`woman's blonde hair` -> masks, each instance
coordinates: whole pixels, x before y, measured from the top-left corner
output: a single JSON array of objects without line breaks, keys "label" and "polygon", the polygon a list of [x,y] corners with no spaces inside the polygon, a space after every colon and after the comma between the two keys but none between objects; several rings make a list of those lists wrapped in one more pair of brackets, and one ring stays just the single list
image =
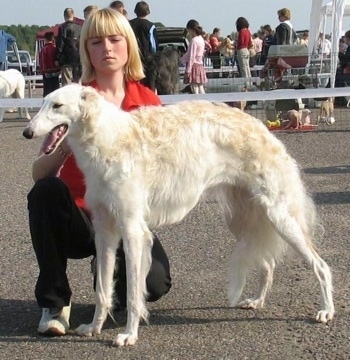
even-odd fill
[{"label": "woman's blonde hair", "polygon": [[80,56],[82,67],[81,83],[88,83],[95,80],[95,70],[91,63],[91,62],[87,48],[87,41],[92,38],[116,35],[120,35],[126,38],[128,53],[128,58],[124,68],[125,78],[127,80],[138,81],[145,77],[140,57],[138,44],[133,31],[126,17],[115,10],[108,8],[94,10],[84,22],[81,33],[80,42]]}]

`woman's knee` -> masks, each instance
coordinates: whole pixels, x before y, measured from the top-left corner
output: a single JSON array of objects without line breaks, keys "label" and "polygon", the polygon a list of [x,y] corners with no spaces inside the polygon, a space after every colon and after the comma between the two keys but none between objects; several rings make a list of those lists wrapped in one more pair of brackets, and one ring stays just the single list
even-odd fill
[{"label": "woman's knee", "polygon": [[47,177],[37,181],[27,196],[28,202],[29,203],[33,201],[37,201],[39,199],[48,200],[46,201],[51,201],[54,196],[60,193],[65,192],[67,188],[63,181],[56,177]]}]

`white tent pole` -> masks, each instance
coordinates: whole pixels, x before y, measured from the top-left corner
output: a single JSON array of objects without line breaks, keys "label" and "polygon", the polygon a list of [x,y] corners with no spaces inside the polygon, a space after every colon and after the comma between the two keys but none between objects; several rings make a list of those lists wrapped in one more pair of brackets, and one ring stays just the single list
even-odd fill
[{"label": "white tent pole", "polygon": [[318,36],[319,35],[320,25],[321,16],[325,17],[325,15],[321,14],[322,4],[322,0],[312,0],[312,4],[310,16],[310,20],[309,37],[308,44],[309,62],[309,64],[312,58],[312,57],[316,52],[316,48]]},{"label": "white tent pole", "polygon": [[345,0],[333,0],[332,13],[332,37],[331,60],[331,87],[333,88],[335,84],[335,78],[337,66],[338,58],[339,44],[340,34],[342,29],[342,25],[345,5]]}]

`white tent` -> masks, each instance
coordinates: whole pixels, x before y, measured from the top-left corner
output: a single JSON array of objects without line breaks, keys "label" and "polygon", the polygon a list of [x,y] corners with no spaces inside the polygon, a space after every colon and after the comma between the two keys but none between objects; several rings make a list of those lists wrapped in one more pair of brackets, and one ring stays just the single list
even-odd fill
[{"label": "white tent", "polygon": [[332,16],[331,26],[332,40],[331,63],[331,87],[334,87],[337,64],[338,44],[341,36],[343,15],[350,15],[350,0],[335,0],[322,6],[323,0],[312,0],[312,4],[310,18],[310,29],[308,47],[309,54],[314,54],[317,40],[320,30],[325,28],[327,17]]}]

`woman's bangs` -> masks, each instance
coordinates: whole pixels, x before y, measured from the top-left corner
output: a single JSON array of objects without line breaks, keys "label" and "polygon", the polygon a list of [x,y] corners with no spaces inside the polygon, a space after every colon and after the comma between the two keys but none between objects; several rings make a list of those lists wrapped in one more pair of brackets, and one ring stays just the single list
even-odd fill
[{"label": "woman's bangs", "polygon": [[91,23],[88,29],[88,38],[92,38],[108,36],[115,35],[123,35],[124,37],[124,32],[120,25],[119,25],[117,21],[111,21],[111,19],[107,20],[102,18],[97,20],[97,17]]}]

